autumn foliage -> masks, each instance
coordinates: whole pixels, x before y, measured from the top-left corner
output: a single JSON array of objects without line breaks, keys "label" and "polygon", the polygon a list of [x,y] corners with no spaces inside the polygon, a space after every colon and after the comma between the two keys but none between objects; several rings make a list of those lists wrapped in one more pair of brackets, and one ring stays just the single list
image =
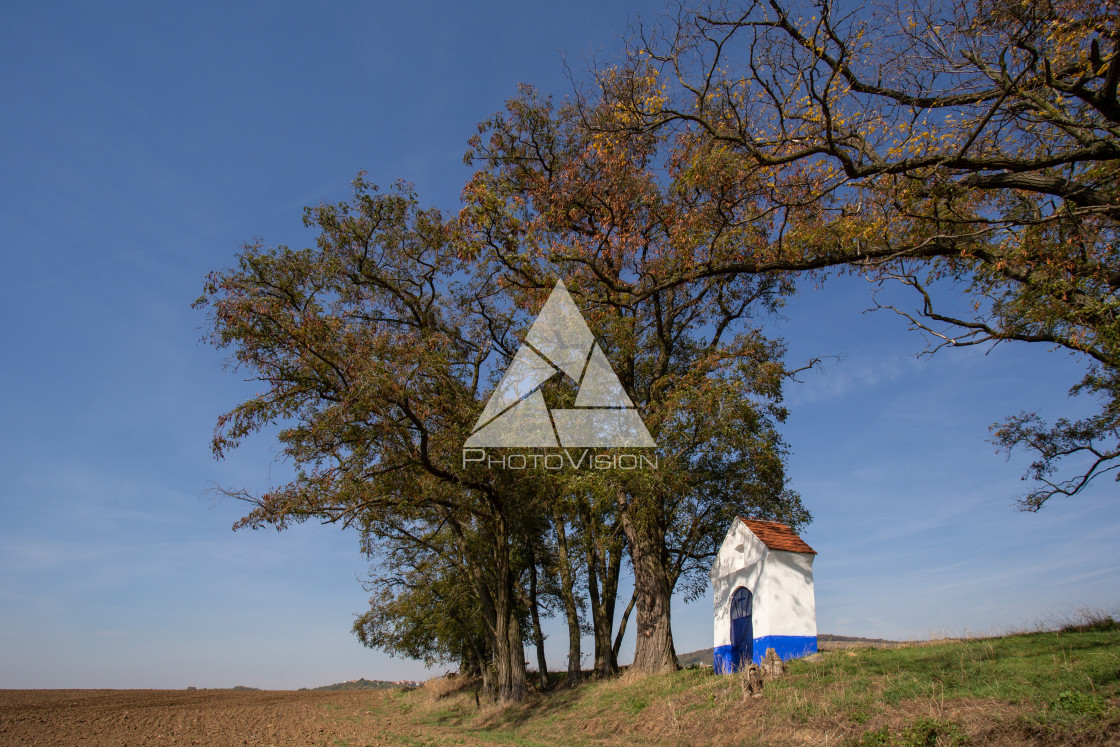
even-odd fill
[{"label": "autumn foliage", "polygon": [[[456,216],[425,208],[406,184],[383,193],[359,175],[351,201],[308,208],[304,221],[320,233],[312,249],[245,245],[232,268],[210,274],[198,304],[209,314],[210,340],[261,385],[261,392],[220,417],[212,446],[220,458],[254,432],[273,433],[296,470],[294,479],[263,494],[230,491],[251,507],[239,526],[280,528],[312,518],[358,528],[370,563],[371,608],[354,624],[361,641],[402,655],[457,663],[502,700],[521,700],[529,690],[522,647],[536,646],[541,687],[548,683],[540,617],[562,614],[569,629],[568,685],[581,678],[581,630],[594,632],[594,670],[612,675],[631,613],[636,627],[635,671],[676,669],[670,612],[673,593],[696,597],[731,516],[744,513],[803,526],[810,514],[786,486],[782,388],[790,375],[781,341],[765,335],[765,322],[799,283],[841,270],[913,289],[913,306],[891,307],[939,348],[1013,341],[1043,343],[1080,357],[1087,373],[1075,390],[1100,399],[1098,414],[1049,424],[1026,412],[994,428],[999,447],[1033,451],[1035,485],[1020,505],[1035,511],[1056,494],[1071,495],[1120,466],[1120,259],[1116,242],[1120,206],[1120,9],[1115,0],[952,0],[931,5],[841,7],[822,1],[797,7],[761,0],[744,4],[683,5],[653,25],[638,26],[622,62],[595,65],[571,97],[558,101],[527,86],[479,127],[466,156],[474,169]],[[459,449],[556,280],[562,278],[658,446],[659,469],[649,472],[512,472],[462,462]],[[550,407],[571,403],[574,382],[559,377],[541,387]],[[619,618],[616,607],[624,562],[633,569],[635,592]],[[963,287],[970,314],[944,300]],[[1088,468],[1064,469],[1084,455]]]}]

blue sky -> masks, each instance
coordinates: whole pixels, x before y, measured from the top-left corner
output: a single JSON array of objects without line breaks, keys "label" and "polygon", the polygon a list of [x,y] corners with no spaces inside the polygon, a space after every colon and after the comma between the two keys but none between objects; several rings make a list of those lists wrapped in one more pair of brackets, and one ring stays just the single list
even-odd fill
[{"label": "blue sky", "polygon": [[[0,33],[0,130],[0,249],[5,267],[0,466],[0,687],[311,686],[360,677],[397,679],[427,676],[422,666],[361,648],[348,628],[366,602],[356,536],[315,524],[279,532],[230,532],[242,506],[210,497],[211,484],[260,489],[286,473],[268,439],[252,440],[225,462],[214,462],[207,447],[216,417],[256,390],[222,367],[222,355],[200,343],[202,315],[190,308],[208,271],[228,266],[244,240],[306,245],[301,206],[345,197],[359,168],[379,183],[412,180],[424,201],[454,211],[467,172],[460,160],[473,129],[525,81],[560,95],[569,90],[565,60],[578,72],[591,54],[614,55],[629,20],[657,13],[664,4],[419,3],[411,4],[194,4],[190,6],[43,4],[10,7]],[[798,295],[773,331],[788,336],[791,362],[822,353],[844,355],[788,389],[791,480],[816,518],[803,536],[816,548],[818,623],[822,632],[897,637],[1007,630],[1083,606],[1114,607],[1120,600],[1116,554],[1120,514],[1112,482],[1032,515],[1014,511],[1024,460],[1004,461],[985,440],[990,423],[1025,408],[1051,415],[1084,412],[1088,403],[1067,403],[1064,392],[1079,377],[1076,360],[1028,345],[946,352],[918,361],[923,342],[890,313],[862,314],[870,293],[859,278],[840,278]],[[711,646],[710,600],[673,608],[678,651]],[[565,635],[553,622],[549,663],[564,666]]]}]

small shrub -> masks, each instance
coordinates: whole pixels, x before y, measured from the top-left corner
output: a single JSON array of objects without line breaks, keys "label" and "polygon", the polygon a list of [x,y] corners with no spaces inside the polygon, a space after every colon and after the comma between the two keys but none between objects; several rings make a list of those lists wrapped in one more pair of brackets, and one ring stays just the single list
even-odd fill
[{"label": "small shrub", "polygon": [[1074,716],[1103,714],[1107,709],[1107,703],[1103,697],[1087,692],[1067,690],[1059,693],[1051,705],[1050,709]]},{"label": "small shrub", "polygon": [[883,726],[881,728],[864,732],[855,743],[856,747],[891,747],[891,736],[888,726]]},{"label": "small shrub", "polygon": [[632,698],[626,702],[626,709],[632,714],[637,714],[646,709],[649,705],[649,700],[644,697],[635,697],[637,698]]},{"label": "small shrub", "polygon": [[937,747],[937,745],[963,745],[968,743],[967,737],[958,725],[950,721],[924,718],[915,722],[902,731],[898,743],[901,747]]}]

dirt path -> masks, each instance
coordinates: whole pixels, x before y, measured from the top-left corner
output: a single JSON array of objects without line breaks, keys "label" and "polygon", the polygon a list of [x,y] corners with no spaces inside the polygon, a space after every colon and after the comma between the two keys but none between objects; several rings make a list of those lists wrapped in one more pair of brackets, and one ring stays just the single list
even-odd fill
[{"label": "dirt path", "polygon": [[0,690],[0,745],[21,745],[115,747],[150,745],[212,745],[216,747],[251,745],[326,745],[332,747],[423,742],[446,735],[433,733],[443,731],[415,724],[390,702],[394,695],[385,691],[318,692],[205,690],[193,691],[129,690]]}]

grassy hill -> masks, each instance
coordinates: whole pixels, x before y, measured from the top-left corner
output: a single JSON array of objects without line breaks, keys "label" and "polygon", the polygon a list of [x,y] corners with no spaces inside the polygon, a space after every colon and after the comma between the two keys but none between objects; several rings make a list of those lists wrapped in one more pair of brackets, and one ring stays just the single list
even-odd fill
[{"label": "grassy hill", "polygon": [[476,701],[477,682],[463,678],[439,678],[414,691],[387,691],[370,706],[371,716],[424,725],[433,743],[598,744],[646,743],[915,745],[1058,744],[1120,744],[1120,628],[1109,620],[1060,631],[885,648],[855,647],[825,652],[813,662],[790,661],[786,675],[768,680],[760,697],[745,697],[739,676],[713,675],[710,669],[695,668],[668,675],[592,682],[579,687],[534,694],[527,703],[504,708]]}]

